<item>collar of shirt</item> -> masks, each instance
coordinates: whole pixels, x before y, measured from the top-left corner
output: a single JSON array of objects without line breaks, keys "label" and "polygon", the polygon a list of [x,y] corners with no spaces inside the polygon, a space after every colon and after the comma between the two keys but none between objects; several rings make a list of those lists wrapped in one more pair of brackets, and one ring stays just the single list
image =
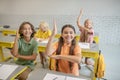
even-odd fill
[{"label": "collar of shirt", "polygon": [[64,43],[63,47],[64,46],[66,46],[70,47],[71,46],[71,42],[70,44]]},{"label": "collar of shirt", "polygon": [[30,38],[32,39],[28,42],[27,42],[23,39],[22,39],[24,43],[28,44],[32,44],[32,42],[33,38]]}]

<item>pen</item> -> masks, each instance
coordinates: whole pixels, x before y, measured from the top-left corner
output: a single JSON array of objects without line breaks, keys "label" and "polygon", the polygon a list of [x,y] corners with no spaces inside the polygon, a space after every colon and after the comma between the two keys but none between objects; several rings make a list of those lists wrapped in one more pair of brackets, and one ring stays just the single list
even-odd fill
[{"label": "pen", "polygon": [[55,78],[52,79],[55,80],[59,77],[55,77]]}]

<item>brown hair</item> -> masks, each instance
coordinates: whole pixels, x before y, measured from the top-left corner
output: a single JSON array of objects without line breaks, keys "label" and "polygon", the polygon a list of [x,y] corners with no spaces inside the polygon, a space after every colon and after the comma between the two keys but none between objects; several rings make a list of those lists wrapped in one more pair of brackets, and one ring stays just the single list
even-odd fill
[{"label": "brown hair", "polygon": [[[56,52],[56,55],[60,55],[62,46],[63,46],[64,42],[62,37],[60,37],[59,40],[58,44],[58,48]],[[75,37],[72,41],[72,43],[69,51],[69,55],[74,55],[74,49],[76,44],[76,40]],[[65,25],[62,27],[61,33],[63,33],[63,30],[68,27],[73,29],[74,33],[76,33],[74,26],[73,26],[69,24]],[[58,64],[59,60],[57,60],[56,63],[56,70],[58,70]],[[71,62],[69,62],[70,69],[72,70],[72,67],[73,63]]]},{"label": "brown hair", "polygon": [[29,22],[24,22],[20,25],[19,30],[20,37],[23,37],[22,31],[22,27],[23,28],[25,24],[29,24],[30,25],[33,32],[31,35],[31,37],[33,37],[36,31],[34,30],[34,26]]}]

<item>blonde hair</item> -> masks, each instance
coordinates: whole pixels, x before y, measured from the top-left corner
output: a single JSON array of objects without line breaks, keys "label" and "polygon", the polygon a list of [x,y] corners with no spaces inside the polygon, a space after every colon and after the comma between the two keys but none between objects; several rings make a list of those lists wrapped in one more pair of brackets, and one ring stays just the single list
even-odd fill
[{"label": "blonde hair", "polygon": [[84,23],[85,28],[86,27],[85,25],[89,20],[93,26],[93,22],[89,19],[86,19]]},{"label": "blonde hair", "polygon": [[42,21],[42,23],[41,21],[39,27],[43,26],[49,28],[49,24],[46,22]]}]

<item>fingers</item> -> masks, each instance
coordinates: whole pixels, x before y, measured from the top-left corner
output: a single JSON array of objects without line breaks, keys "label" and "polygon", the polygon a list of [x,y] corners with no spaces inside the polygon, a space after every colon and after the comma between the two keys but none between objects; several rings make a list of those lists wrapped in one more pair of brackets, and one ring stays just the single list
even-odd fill
[{"label": "fingers", "polygon": [[57,29],[56,22],[54,19],[54,27],[55,35],[57,33]]},{"label": "fingers", "polygon": [[80,11],[80,14],[83,14],[83,7]]},{"label": "fingers", "polygon": [[82,10],[81,8],[80,13],[78,17],[78,19],[81,17],[83,13],[83,8]]},{"label": "fingers", "polygon": [[19,31],[17,29],[16,33],[16,37],[18,40],[19,36]]},{"label": "fingers", "polygon": [[57,21],[53,20],[53,27],[52,36],[55,36],[57,33],[57,29],[56,22]]}]

